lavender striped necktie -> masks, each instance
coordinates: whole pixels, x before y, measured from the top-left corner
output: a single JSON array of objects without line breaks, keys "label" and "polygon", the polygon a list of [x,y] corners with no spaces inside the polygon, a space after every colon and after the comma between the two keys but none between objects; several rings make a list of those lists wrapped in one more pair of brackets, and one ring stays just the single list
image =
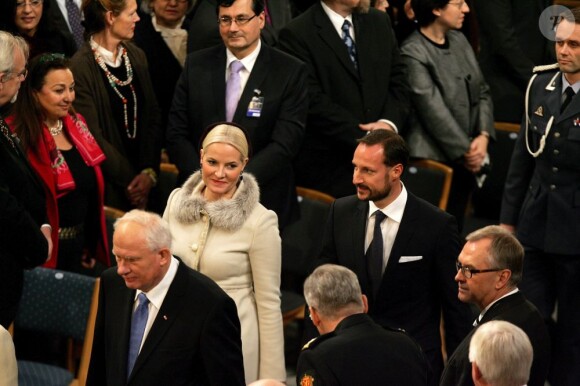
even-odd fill
[{"label": "lavender striped necktie", "polygon": [[226,88],[226,121],[231,122],[237,107],[237,105],[241,95],[241,79],[240,72],[244,67],[241,61],[237,60],[230,63],[230,72],[229,77],[227,81]]}]

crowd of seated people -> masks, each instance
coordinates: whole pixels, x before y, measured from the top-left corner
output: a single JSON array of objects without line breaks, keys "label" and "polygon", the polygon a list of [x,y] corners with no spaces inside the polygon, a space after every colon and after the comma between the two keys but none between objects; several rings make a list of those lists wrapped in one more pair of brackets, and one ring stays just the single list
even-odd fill
[{"label": "crowd of seated people", "polygon": [[[500,218],[489,220],[513,233],[526,250],[522,282],[481,309],[481,319],[496,302],[519,291],[537,308],[552,338],[550,368],[539,378],[533,367],[530,385],[548,380],[552,386],[580,385],[580,326],[580,288],[580,248],[577,239],[580,198],[579,138],[580,92],[580,10],[559,7],[551,35],[542,33],[540,14],[552,1],[504,0],[163,0],[5,0],[0,3],[0,152],[0,222],[20,244],[18,236],[31,239],[19,261],[17,249],[0,252],[6,298],[0,302],[0,324],[7,328],[14,319],[22,287],[22,270],[41,266],[96,276],[115,264],[104,208],[108,206],[128,213],[135,209],[162,214],[172,238],[175,261],[210,278],[236,303],[245,383],[266,379],[285,381],[281,307],[281,235],[299,215],[296,185],[317,190],[335,197],[323,239],[319,240],[321,255],[311,268],[328,261],[351,268],[368,300],[360,309],[381,327],[405,328],[426,358],[425,385],[444,383],[484,384],[487,370],[474,364],[474,379],[444,362],[448,356],[464,366],[468,349],[473,311],[459,301],[485,280],[497,277],[496,290],[506,267],[459,261],[472,196],[498,168],[488,150],[495,146],[497,121],[522,123],[505,183]],[[453,170],[447,214],[417,197],[403,182],[409,158],[441,161]],[[145,292],[150,314],[162,313],[165,294],[172,289],[173,267],[167,277],[147,287],[130,285],[131,273],[118,271],[134,294],[135,310],[144,303],[135,296]],[[308,302],[315,323],[305,319],[305,336],[316,337],[316,348],[340,333],[340,319],[323,314]],[[160,194],[161,162],[174,163],[180,172],[169,200]],[[305,369],[297,381],[315,384],[322,371]],[[430,235],[416,234],[430,221],[438,225]],[[135,277],[152,274],[135,259]],[[150,319],[141,342],[155,332]],[[425,278],[413,289],[406,278]],[[454,331],[438,332],[441,320]],[[124,266],[134,267],[132,257],[124,256]],[[413,301],[419,313],[413,316],[408,308]],[[476,35],[463,31],[468,21]]]}]

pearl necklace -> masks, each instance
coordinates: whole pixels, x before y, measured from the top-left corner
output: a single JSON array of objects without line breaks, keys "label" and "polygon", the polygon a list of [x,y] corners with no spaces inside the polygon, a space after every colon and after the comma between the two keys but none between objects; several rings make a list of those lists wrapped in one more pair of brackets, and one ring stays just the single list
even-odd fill
[{"label": "pearl necklace", "polygon": [[[132,83],[133,77],[133,72],[131,64],[128,57],[126,49],[124,47],[120,47],[120,53],[124,61],[127,74],[127,79],[123,82],[110,72],[103,58],[97,50],[98,44],[91,39],[90,43],[96,61],[100,68],[103,70],[110,85],[121,100],[123,104],[124,118],[124,123],[126,134],[129,139],[135,139],[137,132],[137,99],[134,87]],[[129,85],[133,99],[134,104],[133,119],[133,129],[132,134],[129,130],[127,99],[118,89],[117,87],[123,87]]]},{"label": "pearl necklace", "polygon": [[61,134],[63,130],[63,124],[61,119],[57,120],[57,124],[55,127],[51,127],[47,125],[49,131],[52,136],[55,137]]}]

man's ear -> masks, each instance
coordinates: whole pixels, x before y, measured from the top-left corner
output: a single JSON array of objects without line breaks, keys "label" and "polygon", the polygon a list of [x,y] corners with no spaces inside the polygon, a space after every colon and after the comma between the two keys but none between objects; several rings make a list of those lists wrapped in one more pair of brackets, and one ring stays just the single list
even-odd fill
[{"label": "man's ear", "polygon": [[368,313],[368,297],[367,299],[366,295],[362,294],[363,310],[364,313]]}]

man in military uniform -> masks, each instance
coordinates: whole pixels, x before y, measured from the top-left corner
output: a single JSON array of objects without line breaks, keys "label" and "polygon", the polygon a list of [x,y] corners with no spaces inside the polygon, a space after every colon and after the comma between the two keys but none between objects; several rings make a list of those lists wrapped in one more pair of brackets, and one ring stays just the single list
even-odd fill
[{"label": "man in military uniform", "polygon": [[[580,7],[571,11],[558,25],[556,31],[556,53],[558,65],[537,67],[528,87],[529,97],[526,101],[526,116],[513,154],[504,192],[500,221],[504,227],[516,233],[526,252],[524,267],[525,275],[520,287],[528,299],[534,303],[552,329],[553,353],[549,379],[552,386],[571,385],[580,385],[580,246],[580,98],[576,95],[580,88]],[[557,303],[557,323],[551,317]]]},{"label": "man in military uniform", "polygon": [[327,264],[319,267],[306,279],[304,286],[304,294],[309,307],[310,317],[321,335],[307,344],[300,355],[297,367],[297,383],[302,386],[325,385],[426,385],[428,380],[428,365],[418,345],[403,330],[388,330],[375,323],[366,313],[368,307],[366,296],[362,295],[357,276],[347,268],[337,265]]}]

